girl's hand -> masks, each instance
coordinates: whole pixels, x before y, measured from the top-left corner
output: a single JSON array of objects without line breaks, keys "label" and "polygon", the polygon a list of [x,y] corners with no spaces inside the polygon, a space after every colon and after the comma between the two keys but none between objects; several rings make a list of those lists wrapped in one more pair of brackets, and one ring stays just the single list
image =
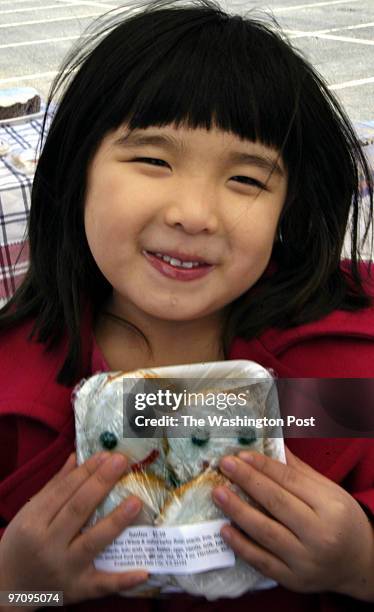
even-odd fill
[{"label": "girl's hand", "polygon": [[220,464],[221,471],[262,507],[263,511],[252,507],[227,487],[214,488],[213,499],[241,530],[231,526],[225,526],[222,530],[222,536],[234,551],[258,571],[289,589],[301,592],[333,591],[374,602],[374,531],[366,515],[357,502],[343,489],[297,458],[287,449],[287,466],[259,453],[242,452],[238,457],[224,457]]},{"label": "girl's hand", "polygon": [[[69,604],[83,600],[101,597],[127,589],[146,580],[149,575],[143,571],[132,571],[120,573],[112,573],[96,570],[92,560],[130,524],[141,508],[141,502],[136,496],[129,497],[109,515],[82,534],[80,530],[98,505],[107,495],[127,468],[127,458],[119,454],[102,453],[93,456],[77,468],[75,454],[71,455],[63,467],[17,514],[6,529],[0,542],[0,589],[16,591],[29,590],[63,590],[64,604]],[[121,463],[114,465],[114,459],[119,459]]]}]

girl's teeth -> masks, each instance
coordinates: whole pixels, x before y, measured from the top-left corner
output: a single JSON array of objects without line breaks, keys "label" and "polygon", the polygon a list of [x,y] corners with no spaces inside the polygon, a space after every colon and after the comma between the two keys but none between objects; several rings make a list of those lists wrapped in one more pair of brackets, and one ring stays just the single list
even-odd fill
[{"label": "girl's teeth", "polygon": [[200,265],[198,262],[183,262],[175,258],[165,255],[160,254],[162,253],[155,253],[156,256],[161,259],[173,266],[178,267],[188,268],[197,267]]}]

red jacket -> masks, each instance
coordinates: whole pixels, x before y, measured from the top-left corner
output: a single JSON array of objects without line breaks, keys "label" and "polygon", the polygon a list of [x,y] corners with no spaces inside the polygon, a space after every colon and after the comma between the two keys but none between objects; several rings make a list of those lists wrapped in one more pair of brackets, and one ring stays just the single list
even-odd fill
[{"label": "red jacket", "polygon": [[[26,341],[33,321],[27,321],[15,329],[3,332],[0,337],[0,529],[0,534],[18,511],[62,466],[74,448],[75,440],[74,419],[71,403],[71,389],[57,384],[55,379],[65,356],[66,342],[53,352],[46,353],[42,344]],[[273,328],[256,339],[248,341],[238,338],[231,345],[228,359],[246,359],[253,360],[274,371],[279,378],[323,377],[374,378],[374,307],[354,313],[337,310],[319,321],[284,331]],[[203,599],[177,595],[164,600],[129,600],[116,596],[69,606],[70,611],[121,610],[135,604],[138,610],[168,612],[177,604],[180,612],[187,610],[222,612],[233,604],[238,612],[248,610],[254,612],[275,609],[290,612],[372,609],[372,604],[366,604],[350,598],[331,594],[312,595],[298,594],[279,587],[268,591],[249,594],[236,600],[221,600],[210,603]],[[332,480],[341,484],[365,507],[368,513],[374,513],[374,439],[366,438],[305,439],[293,438],[287,440],[288,447],[303,460]],[[92,373],[92,333],[90,317],[81,326],[87,377]]]}]

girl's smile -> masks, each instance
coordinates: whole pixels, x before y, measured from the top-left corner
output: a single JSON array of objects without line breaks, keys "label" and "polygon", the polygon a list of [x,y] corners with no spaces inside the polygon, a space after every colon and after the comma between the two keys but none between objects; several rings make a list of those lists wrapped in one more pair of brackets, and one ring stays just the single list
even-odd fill
[{"label": "girl's smile", "polygon": [[165,276],[180,281],[189,281],[204,277],[207,274],[215,267],[206,263],[198,263],[194,257],[195,256],[187,256],[191,259],[183,259],[181,254],[178,259],[167,255],[163,255],[160,253],[153,253],[143,250],[143,254],[153,267],[159,272]]},{"label": "girl's smile", "polygon": [[123,127],[105,137],[96,153],[89,169],[85,208],[85,225],[88,242],[96,263],[113,288],[112,306],[119,315],[136,319],[138,323],[147,318],[179,322],[196,320],[215,315],[254,284],[265,270],[270,258],[279,218],[285,201],[287,185],[286,172],[277,151],[261,144],[242,140],[236,135],[215,128],[210,130],[168,126],[134,130],[128,134]]}]

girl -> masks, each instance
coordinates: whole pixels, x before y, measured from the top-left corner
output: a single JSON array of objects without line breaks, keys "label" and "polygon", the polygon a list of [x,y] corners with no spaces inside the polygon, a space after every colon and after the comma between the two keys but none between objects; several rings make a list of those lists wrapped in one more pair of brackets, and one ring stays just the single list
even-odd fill
[{"label": "girl", "polygon": [[[253,359],[282,377],[372,377],[374,373],[374,315],[371,298],[372,286],[366,267],[358,265],[359,172],[368,183],[372,215],[372,187],[369,170],[349,121],[318,74],[273,28],[249,17],[231,16],[210,0],[197,0],[191,3],[155,1],[110,21],[71,55],[52,91],[52,97],[66,84],[41,155],[34,181],[29,231],[31,263],[26,279],[0,314],[1,344],[0,398],[2,470],[1,499],[0,586],[2,590],[60,590],[73,610],[123,608],[135,604],[114,594],[146,579],[144,571],[113,574],[95,571],[92,560],[132,521],[141,505],[133,496],[108,517],[81,535],[80,529],[126,468],[126,461],[116,454],[95,456],[78,468],[75,463],[73,417],[70,398],[75,383],[99,369],[130,370],[143,367],[233,359]],[[265,592],[250,593],[235,602],[239,609],[344,610],[369,606],[374,599],[374,544],[372,518],[374,507],[373,441],[369,439],[290,439],[287,466],[249,452],[222,460],[221,470],[258,502],[263,511],[253,509],[224,487],[214,490],[214,499],[234,523],[222,533],[235,552],[281,586]],[[177,603],[182,608],[226,610],[227,600],[209,603],[182,595],[167,601],[136,601],[137,608],[166,610]],[[341,265],[340,256],[350,211],[352,215],[352,260]]]}]

